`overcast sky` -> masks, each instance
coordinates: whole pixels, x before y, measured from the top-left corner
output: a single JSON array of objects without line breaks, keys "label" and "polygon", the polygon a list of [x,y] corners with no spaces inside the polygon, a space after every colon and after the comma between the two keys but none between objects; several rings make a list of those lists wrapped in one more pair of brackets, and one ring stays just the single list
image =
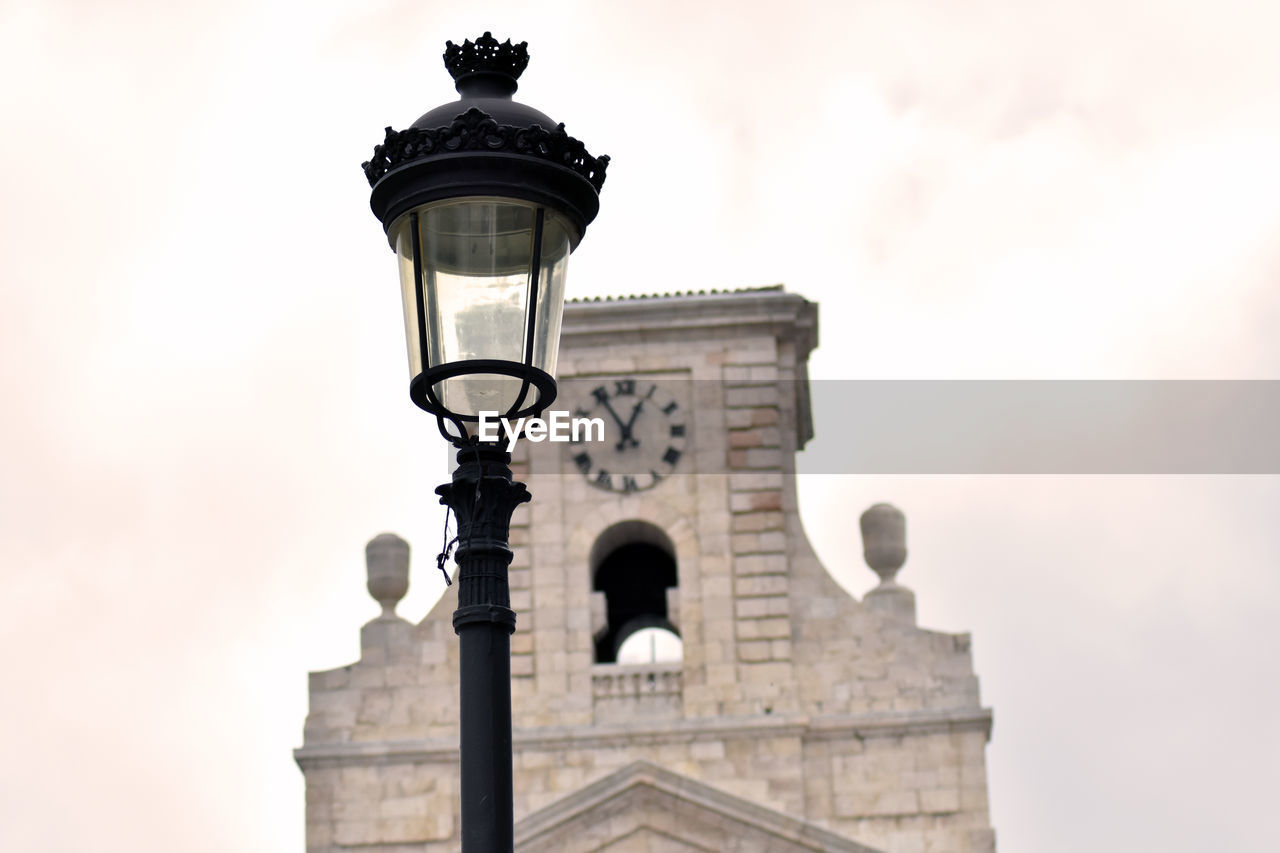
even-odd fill
[{"label": "overcast sky", "polygon": [[[445,42],[492,32],[531,44],[520,95],[612,161],[599,215],[569,267],[571,296],[781,284],[821,304],[821,344],[810,365],[814,378],[1280,379],[1280,60],[1275,49],[1280,13],[1263,1],[1011,0],[843,2],[466,3],[293,0],[0,2],[0,604],[0,727],[0,848],[9,851],[278,851],[302,849],[303,785],[289,750],[301,743],[307,673],[356,658],[359,626],[379,611],[363,590],[363,543],[385,529],[411,539],[414,587],[399,612],[417,620],[442,591],[431,560],[441,532],[432,489],[446,474],[435,426],[408,403],[396,271],[359,169],[388,124],[401,128],[454,93],[439,60]],[[1280,847],[1273,797],[1280,788],[1278,640],[1280,482],[1277,477],[825,478],[800,482],[802,515],[822,558],[854,595],[875,584],[842,536],[865,506],[886,499],[906,510],[911,556],[899,579],[917,592],[922,626],[973,633],[975,665],[996,724],[987,754],[993,819],[1001,851],[1272,851]]]}]

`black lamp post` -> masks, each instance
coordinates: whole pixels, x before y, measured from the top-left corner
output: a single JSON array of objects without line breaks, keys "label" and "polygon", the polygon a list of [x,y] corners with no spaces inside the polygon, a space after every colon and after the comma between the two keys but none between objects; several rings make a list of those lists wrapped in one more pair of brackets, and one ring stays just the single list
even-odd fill
[{"label": "black lamp post", "polygon": [[441,433],[459,449],[453,480],[436,491],[457,517],[458,608],[452,621],[460,638],[461,818],[463,853],[513,850],[513,803],[509,637],[516,625],[509,598],[509,526],[513,510],[531,497],[523,484],[513,481],[509,456],[501,446],[480,442],[468,429],[486,411],[514,418],[542,413],[556,398],[555,372],[568,257],[596,215],[608,157],[596,158],[542,113],[510,99],[528,60],[526,44],[500,43],[487,32],[474,42],[446,43],[445,62],[461,99],[428,111],[405,131],[388,130],[364,168],[372,189],[371,204],[399,260],[413,403],[435,416]]}]

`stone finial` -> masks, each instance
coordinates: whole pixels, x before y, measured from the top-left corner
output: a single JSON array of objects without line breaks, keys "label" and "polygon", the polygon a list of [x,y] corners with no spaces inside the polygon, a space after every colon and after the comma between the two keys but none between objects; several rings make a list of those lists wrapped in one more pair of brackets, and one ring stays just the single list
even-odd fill
[{"label": "stone finial", "polygon": [[860,523],[866,563],[880,576],[882,584],[892,583],[897,573],[905,562],[907,555],[905,532],[905,514],[891,504],[881,503],[872,506],[861,515]]},{"label": "stone finial", "polygon": [[382,533],[370,540],[366,547],[367,583],[368,592],[383,608],[381,619],[396,619],[395,606],[407,594],[410,547],[405,540],[392,533]]},{"label": "stone finial", "polygon": [[865,595],[864,602],[869,609],[882,613],[893,621],[908,625],[915,625],[915,593],[895,582],[895,576],[905,562],[907,555],[905,536],[905,515],[893,505],[882,503],[873,506],[863,513],[860,520],[866,562],[881,578],[880,584]]}]

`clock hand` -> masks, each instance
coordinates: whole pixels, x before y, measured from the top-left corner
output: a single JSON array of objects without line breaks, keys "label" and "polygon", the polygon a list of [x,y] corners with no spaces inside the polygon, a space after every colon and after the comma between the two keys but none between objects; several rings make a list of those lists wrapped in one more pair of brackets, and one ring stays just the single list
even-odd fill
[{"label": "clock hand", "polygon": [[598,398],[620,429],[621,429],[625,432],[627,430],[627,426],[623,424],[622,420],[614,410],[611,405],[607,397],[602,396]]},{"label": "clock hand", "polygon": [[618,450],[623,450],[628,446],[638,446],[639,442],[632,436],[632,430],[636,419],[644,403],[643,397],[635,405],[626,424],[622,425],[622,435],[617,447]]}]

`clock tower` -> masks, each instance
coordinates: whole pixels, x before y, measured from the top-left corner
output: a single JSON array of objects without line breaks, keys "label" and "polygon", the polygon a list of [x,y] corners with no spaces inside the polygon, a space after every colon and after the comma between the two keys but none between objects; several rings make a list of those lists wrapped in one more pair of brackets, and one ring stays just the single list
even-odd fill
[{"label": "clock tower", "polygon": [[[887,504],[874,506],[861,517],[866,558],[882,580],[858,601],[834,582],[808,545],[796,506],[795,455],[812,435],[806,363],[817,342],[817,306],[775,288],[578,302],[566,306],[559,363],[560,395],[553,407],[603,427],[572,442],[518,442],[512,468],[535,496],[512,519],[511,602],[519,620],[511,642],[517,851],[851,851],[984,853],[995,849],[988,813],[984,754],[993,716],[980,702],[968,637],[917,628],[913,593],[894,579],[906,558],[903,516]],[[409,546],[386,533],[369,545],[370,586],[385,612],[363,628],[360,662],[311,676],[311,709],[297,760],[306,775],[308,850],[427,851],[457,850],[457,647],[450,620],[456,600],[452,587],[418,625],[395,616]]]}]

